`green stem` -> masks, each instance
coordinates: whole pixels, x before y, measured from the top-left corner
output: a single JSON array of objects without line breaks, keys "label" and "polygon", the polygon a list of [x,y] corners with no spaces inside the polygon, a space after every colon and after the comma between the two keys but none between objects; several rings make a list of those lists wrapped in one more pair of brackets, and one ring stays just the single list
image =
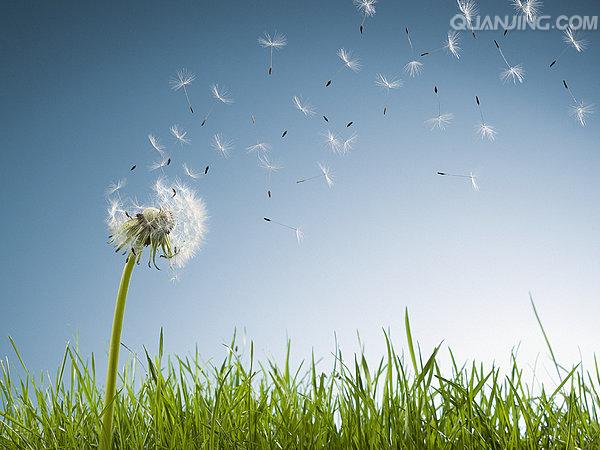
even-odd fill
[{"label": "green stem", "polygon": [[121,333],[129,284],[136,259],[135,255],[131,252],[128,256],[122,275],[117,295],[114,314],[110,344],[105,389],[105,398],[103,414],[103,421],[100,448],[104,450],[110,450],[112,447],[112,424],[115,396]]}]

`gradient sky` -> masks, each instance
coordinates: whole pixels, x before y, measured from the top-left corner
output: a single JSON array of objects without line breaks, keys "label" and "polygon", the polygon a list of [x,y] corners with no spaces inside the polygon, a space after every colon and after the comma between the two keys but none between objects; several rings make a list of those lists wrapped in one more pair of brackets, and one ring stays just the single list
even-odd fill
[{"label": "gradient sky", "polygon": [[[566,78],[577,96],[598,105],[600,56],[597,30],[584,33],[590,48],[580,55],[570,49],[552,70],[547,66],[563,48],[560,31],[480,32],[476,40],[462,33],[460,61],[442,52],[426,58],[423,76],[410,80],[401,69],[411,57],[403,29],[408,25],[418,52],[440,46],[456,8],[454,1],[429,0],[408,2],[381,0],[362,37],[358,32],[359,16],[350,1],[240,1],[116,2],[5,2],[0,20],[2,68],[0,74],[2,163],[0,169],[4,261],[0,273],[0,358],[12,354],[7,336],[13,336],[31,369],[55,370],[67,341],[77,341],[85,356],[95,352],[100,368],[104,364],[118,282],[124,260],[107,244],[105,187],[122,176],[129,180],[123,194],[145,199],[155,175],[146,169],[155,156],[145,137],[153,132],[167,144],[174,161],[165,173],[171,177],[182,176],[182,161],[198,170],[210,163],[209,176],[193,183],[210,211],[210,232],[201,253],[182,271],[180,283],[171,284],[169,270],[157,271],[142,265],[134,271],[122,339],[132,350],[155,349],[160,328],[164,327],[167,351],[186,355],[197,345],[204,358],[221,357],[235,327],[255,340],[259,357],[282,357],[287,336],[292,339],[295,356],[328,355],[333,349],[335,332],[345,353],[357,350],[357,329],[373,358],[383,354],[382,327],[390,327],[396,342],[403,346],[403,311],[408,306],[415,335],[427,352],[442,339],[460,358],[506,361],[511,348],[521,342],[521,357],[529,363],[546,350],[527,299],[531,290],[560,360],[567,364],[591,357],[599,342],[600,246],[600,117],[593,117],[583,129],[567,114],[570,100],[561,83]],[[244,148],[260,139],[273,144],[272,157],[285,168],[272,178],[273,199],[265,196],[265,175]],[[350,120],[359,136],[356,149],[343,158],[324,148],[320,134],[328,128],[345,134]],[[600,15],[597,1],[554,2],[544,2],[545,15]],[[502,84],[498,77],[503,65],[492,39],[499,39],[508,58],[523,65],[527,74],[523,85]],[[268,52],[257,45],[258,35],[276,30],[287,34],[288,46],[275,55],[274,74],[267,77]],[[197,74],[189,93],[197,114],[188,113],[183,93],[170,90],[168,80],[182,66]],[[212,104],[208,86],[216,82],[230,89],[236,104],[216,108],[204,128],[199,121]],[[481,98],[486,118],[499,132],[496,143],[482,142],[476,135],[475,94]],[[423,122],[437,113],[433,85],[439,86],[442,109],[456,116],[445,132],[430,132]],[[320,181],[296,185],[295,179],[317,174],[316,161],[327,162],[335,172],[336,184],[332,190]],[[209,147],[211,136],[219,131],[236,142],[232,157],[224,161]],[[336,51],[340,46],[354,51],[364,64],[361,72],[340,71]],[[405,86],[387,96],[373,84],[377,72],[403,77]],[[188,130],[193,145],[180,149],[170,140],[169,126],[176,123]],[[309,120],[291,107],[292,95],[303,95],[320,113]],[[482,191],[474,192],[465,180],[437,177],[437,171],[478,174]],[[513,14],[509,1],[480,1],[481,14]],[[290,231],[263,222],[263,215],[304,229],[306,238],[300,247]],[[334,76],[333,86],[325,89],[324,82]]]}]

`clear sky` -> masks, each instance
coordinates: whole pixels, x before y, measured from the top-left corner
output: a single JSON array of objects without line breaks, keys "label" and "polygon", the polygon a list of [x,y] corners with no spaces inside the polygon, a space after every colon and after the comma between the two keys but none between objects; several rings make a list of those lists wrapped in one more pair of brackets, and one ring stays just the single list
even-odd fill
[{"label": "clear sky", "polygon": [[[409,307],[415,335],[427,351],[443,339],[459,357],[503,361],[520,341],[523,360],[530,362],[545,348],[527,299],[531,289],[559,358],[568,364],[597,351],[600,283],[600,117],[596,114],[583,129],[568,114],[570,99],[561,82],[566,78],[576,96],[598,105],[600,56],[597,30],[584,33],[590,47],[582,54],[569,49],[553,69],[547,66],[564,48],[560,31],[480,31],[476,40],[462,32],[460,61],[442,51],[426,58],[423,75],[410,79],[401,69],[412,58],[403,29],[409,26],[417,52],[439,47],[458,8],[452,0],[380,1],[362,36],[357,32],[360,18],[351,1],[271,1],[84,2],[5,2],[0,17],[1,177],[3,260],[0,276],[0,357],[11,354],[7,336],[14,337],[31,369],[57,368],[66,341],[77,341],[85,355],[95,352],[101,367],[105,360],[117,286],[124,261],[107,243],[105,188],[123,176],[129,180],[121,195],[145,199],[156,174],[146,168],[156,158],[145,136],[156,133],[168,147],[173,160],[165,175],[183,177],[182,161],[199,171],[210,163],[209,176],[191,182],[206,202],[210,215],[210,232],[201,253],[182,271],[180,283],[171,284],[169,270],[157,271],[142,265],[135,270],[128,300],[122,341],[134,350],[155,349],[160,327],[164,327],[167,351],[185,355],[197,346],[205,358],[220,356],[234,329],[246,330],[261,357],[282,356],[288,335],[298,357],[330,354],[335,334],[346,353],[356,350],[357,329],[373,357],[383,354],[382,327],[390,327],[399,345],[403,336],[403,310]],[[259,139],[271,143],[273,159],[285,167],[272,177],[273,199],[265,195],[266,176],[245,149]],[[544,2],[544,15],[600,15],[598,1]],[[323,144],[321,134],[328,128],[343,135],[358,133],[357,146],[348,156],[335,156]],[[502,84],[497,76],[504,66],[492,40],[498,39],[510,61],[523,64],[526,73],[523,85]],[[275,55],[273,76],[267,76],[268,52],[257,45],[259,35],[276,30],[287,35],[288,45]],[[189,114],[183,93],[170,90],[168,79],[182,66],[197,74],[189,92],[196,114]],[[428,130],[423,121],[437,114],[433,86],[438,85],[443,110],[454,114],[454,122],[444,132]],[[216,107],[203,128],[199,122],[213,104],[208,87],[214,82],[229,88],[235,100],[234,105]],[[473,96],[480,96],[487,120],[499,130],[495,143],[481,141],[474,131],[479,119]],[[317,160],[332,167],[337,181],[331,190],[320,180],[298,185],[296,179],[318,174]],[[223,159],[210,148],[211,136],[218,131],[236,143],[230,159]],[[336,52],[340,46],[355,52],[364,66],[359,73],[342,70]],[[387,96],[373,84],[377,73],[404,78],[404,86]],[[509,1],[480,1],[481,14],[514,14]],[[292,232],[262,221],[265,216],[305,229],[305,241],[298,247]],[[168,134],[173,123],[186,128],[193,144],[179,149]],[[481,190],[474,193],[467,180],[438,177],[436,171],[477,174]],[[310,101],[319,113],[307,119],[292,107],[293,94]]]}]

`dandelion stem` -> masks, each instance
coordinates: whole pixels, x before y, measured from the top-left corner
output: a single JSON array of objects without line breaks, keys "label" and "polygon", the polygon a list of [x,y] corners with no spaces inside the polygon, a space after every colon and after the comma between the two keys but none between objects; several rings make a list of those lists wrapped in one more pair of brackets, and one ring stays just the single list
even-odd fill
[{"label": "dandelion stem", "polygon": [[116,300],[109,351],[108,365],[105,389],[105,397],[103,415],[103,423],[100,449],[104,450],[110,450],[112,447],[112,424],[116,387],[121,334],[127,294],[132,273],[136,261],[136,257],[133,252],[129,252],[120,282]]}]

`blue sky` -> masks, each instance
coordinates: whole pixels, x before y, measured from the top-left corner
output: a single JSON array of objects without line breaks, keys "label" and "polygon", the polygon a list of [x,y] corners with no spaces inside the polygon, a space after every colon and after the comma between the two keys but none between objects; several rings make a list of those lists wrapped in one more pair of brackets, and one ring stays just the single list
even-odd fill
[{"label": "blue sky", "polygon": [[[454,1],[379,2],[376,16],[367,20],[364,36],[357,31],[360,18],[350,1],[283,1],[161,2],[12,2],[4,6],[0,30],[3,66],[0,77],[3,162],[1,172],[4,250],[0,323],[0,357],[12,354],[6,336],[14,337],[31,369],[55,369],[66,341],[78,341],[84,354],[106,355],[115,295],[123,261],[107,244],[105,187],[123,176],[129,181],[122,194],[146,198],[155,175],[146,169],[155,156],[146,140],[147,133],[157,134],[168,146],[173,162],[165,174],[183,177],[182,161],[199,170],[209,163],[210,175],[198,181],[189,180],[208,205],[210,233],[201,252],[181,274],[181,281],[173,286],[167,270],[136,269],[129,296],[122,339],[131,349],[154,348],[160,328],[164,327],[167,351],[184,354],[198,347],[205,358],[220,357],[234,329],[246,330],[262,357],[281,357],[287,336],[293,340],[296,356],[329,355],[335,331],[345,352],[357,350],[356,330],[374,357],[383,352],[382,326],[401,342],[404,307],[409,307],[414,332],[426,349],[444,340],[459,357],[503,361],[520,341],[523,359],[531,362],[545,348],[527,300],[532,290],[559,357],[567,363],[591,356],[599,337],[596,322],[600,312],[599,118],[593,116],[583,129],[568,114],[569,98],[561,83],[566,78],[577,97],[598,104],[600,55],[596,30],[584,33],[590,47],[581,55],[569,50],[552,70],[547,67],[563,48],[560,31],[479,32],[476,41],[463,32],[460,61],[442,52],[424,59],[424,74],[411,80],[401,69],[411,57],[403,29],[409,26],[417,51],[440,47],[456,9]],[[273,159],[285,167],[272,178],[273,199],[265,196],[265,175],[244,149],[259,139],[271,143]],[[357,147],[346,157],[335,156],[323,146],[321,134],[328,128],[343,134],[358,133]],[[527,75],[522,85],[502,84],[498,77],[503,65],[492,41],[497,38],[509,60],[523,64]],[[547,15],[599,15],[598,3],[547,1],[542,10]],[[275,55],[273,76],[267,76],[268,53],[255,42],[260,34],[277,30],[287,35],[288,45]],[[168,80],[182,66],[197,74],[189,92],[196,114],[188,113],[183,93],[170,90]],[[437,113],[433,85],[438,85],[443,110],[455,114],[453,124],[444,132],[430,132],[423,122]],[[212,104],[208,87],[215,82],[230,89],[236,103],[216,108],[204,128],[199,121]],[[480,141],[474,130],[479,118],[473,96],[480,95],[486,118],[499,132],[495,143]],[[317,174],[317,160],[333,168],[337,182],[333,189],[318,181],[296,185],[296,179]],[[340,71],[336,51],[341,47],[354,51],[364,66],[359,73]],[[387,96],[373,85],[377,72],[403,77],[405,86]],[[211,136],[219,131],[236,143],[231,159],[221,159],[210,147]],[[304,229],[306,238],[300,247],[290,232],[263,222],[264,215]],[[436,177],[436,171],[477,174],[482,190],[475,193],[464,180]],[[320,112],[309,120],[292,108],[292,95],[302,95]],[[180,150],[167,133],[174,123],[186,128],[193,144]],[[513,14],[509,2],[479,1],[481,14]]]}]

